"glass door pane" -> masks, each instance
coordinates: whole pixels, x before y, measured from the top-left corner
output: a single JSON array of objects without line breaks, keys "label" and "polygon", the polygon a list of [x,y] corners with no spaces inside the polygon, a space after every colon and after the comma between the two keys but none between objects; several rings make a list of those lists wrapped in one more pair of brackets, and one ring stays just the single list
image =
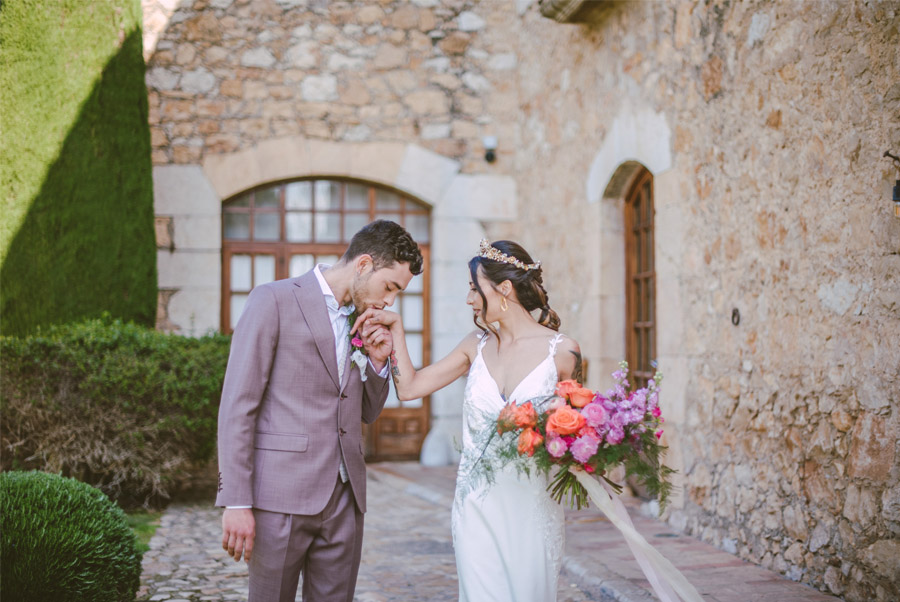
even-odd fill
[{"label": "glass door pane", "polygon": [[238,291],[249,292],[252,287],[252,269],[251,256],[243,254],[241,255],[236,254],[231,256],[231,284],[230,291]]},{"label": "glass door pane", "polygon": [[254,287],[266,283],[276,280],[275,266],[276,264],[274,255],[256,255],[254,258]]},{"label": "glass door pane", "polygon": [[314,257],[312,254],[296,254],[291,256],[290,260],[289,275],[292,278],[301,276],[313,268],[315,264]]}]

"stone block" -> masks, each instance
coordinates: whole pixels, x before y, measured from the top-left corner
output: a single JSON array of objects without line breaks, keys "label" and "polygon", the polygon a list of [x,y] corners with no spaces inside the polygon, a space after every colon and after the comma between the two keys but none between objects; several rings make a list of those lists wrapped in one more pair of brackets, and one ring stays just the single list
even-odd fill
[{"label": "stone block", "polygon": [[405,48],[388,43],[384,43],[379,46],[374,59],[373,64],[376,69],[392,69],[406,66],[408,59],[408,54]]},{"label": "stone block", "polygon": [[251,67],[268,68],[275,64],[276,58],[268,48],[262,47],[258,47],[246,51],[241,55],[240,64],[246,67]]},{"label": "stone block", "polygon": [[403,103],[413,112],[419,115],[442,116],[448,115],[450,106],[450,100],[446,93],[436,90],[418,90],[409,94],[403,98]]},{"label": "stone block", "polygon": [[415,145],[408,145],[395,183],[397,187],[435,205],[442,199],[447,189],[459,170],[459,166],[457,162]]},{"label": "stone block", "polygon": [[442,198],[440,205],[436,210],[436,214],[446,217],[468,217],[477,218],[483,221],[502,221],[515,219],[517,215],[516,197],[517,193],[514,179],[507,176],[479,175],[459,175],[454,179]]},{"label": "stone block", "polygon": [[895,450],[895,442],[898,438],[896,423],[888,423],[887,418],[868,412],[861,415],[857,421],[851,433],[851,444],[849,462],[849,475],[853,477],[868,478],[878,482],[884,481],[888,476],[894,464]]},{"label": "stone block", "polygon": [[884,539],[876,542],[866,548],[861,555],[863,561],[872,568],[879,576],[891,580],[896,579],[900,572],[900,540],[894,539]]},{"label": "stone block", "polygon": [[[221,298],[220,285],[212,286],[197,286],[191,285],[182,287],[172,295],[168,305],[168,317],[171,324],[175,326],[180,334],[191,336],[201,336],[220,330],[220,316]],[[213,275],[218,279],[220,272],[220,260],[213,266],[211,262],[205,267],[213,271]]]},{"label": "stone block", "polygon": [[217,251],[221,249],[221,237],[222,219],[220,213],[209,215],[179,215],[174,220],[174,248],[182,250],[192,249],[197,250],[210,250]]},{"label": "stone block", "polygon": [[[182,289],[187,286],[216,288],[220,287],[221,255],[219,251],[205,252],[181,252],[177,251],[158,250],[157,255],[158,283],[161,288],[169,288]],[[170,313],[170,319],[174,320]]]},{"label": "stone block", "polygon": [[204,215],[211,216],[218,215],[220,211],[220,198],[216,193],[200,166],[158,166],[153,168],[154,198],[154,212],[158,215]]},{"label": "stone block", "polygon": [[338,99],[337,88],[337,79],[331,75],[308,75],[301,83],[301,95],[303,99],[309,102],[326,102]]}]

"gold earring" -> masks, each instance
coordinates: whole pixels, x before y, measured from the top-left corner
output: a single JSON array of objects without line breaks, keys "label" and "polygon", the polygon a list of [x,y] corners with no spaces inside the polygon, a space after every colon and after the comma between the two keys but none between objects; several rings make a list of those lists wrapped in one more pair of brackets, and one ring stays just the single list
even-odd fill
[{"label": "gold earring", "polygon": [[508,305],[506,297],[501,297],[500,306],[501,311],[506,312],[508,309]]}]

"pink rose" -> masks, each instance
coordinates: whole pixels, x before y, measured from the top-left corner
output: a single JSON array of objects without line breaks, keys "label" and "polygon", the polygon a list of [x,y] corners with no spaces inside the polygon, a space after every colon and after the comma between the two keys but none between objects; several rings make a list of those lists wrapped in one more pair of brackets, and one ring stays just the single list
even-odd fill
[{"label": "pink rose", "polygon": [[600,402],[594,402],[589,404],[582,409],[582,414],[585,418],[590,426],[595,427],[602,425],[607,420],[607,413]]},{"label": "pink rose", "polygon": [[363,347],[363,340],[358,336],[354,336],[351,341],[351,345],[355,347],[355,348],[359,348]]},{"label": "pink rose", "polygon": [[564,439],[554,434],[549,434],[545,444],[547,451],[552,457],[557,458],[562,457],[568,449],[568,445]]},{"label": "pink rose", "polygon": [[594,435],[588,434],[577,438],[570,448],[573,456],[579,463],[587,463],[597,451],[600,443],[600,439]]}]

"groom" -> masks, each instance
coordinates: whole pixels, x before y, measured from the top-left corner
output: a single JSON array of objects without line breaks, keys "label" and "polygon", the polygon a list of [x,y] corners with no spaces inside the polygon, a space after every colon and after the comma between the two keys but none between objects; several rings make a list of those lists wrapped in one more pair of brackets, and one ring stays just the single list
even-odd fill
[{"label": "groom", "polygon": [[392,347],[391,335],[382,327],[366,325],[361,333],[368,360],[353,363],[348,318],[352,311],[389,307],[414,276],[422,273],[422,255],[415,242],[400,225],[379,219],[356,233],[342,259],[334,266],[319,265],[302,276],[261,285],[251,292],[233,335],[218,419],[219,491],[215,505],[224,506],[222,547],[237,561],[243,556],[249,565],[249,602],[294,601],[301,572],[304,602],[352,601],[361,554],[367,487],[360,422],[372,423],[382,410],[388,392],[387,359]]}]

